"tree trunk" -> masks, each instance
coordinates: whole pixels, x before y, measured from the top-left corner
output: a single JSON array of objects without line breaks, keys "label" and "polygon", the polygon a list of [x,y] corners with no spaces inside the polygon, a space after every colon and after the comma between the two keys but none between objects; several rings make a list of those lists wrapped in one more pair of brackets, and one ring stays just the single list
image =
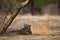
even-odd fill
[{"label": "tree trunk", "polygon": [[34,0],[29,0],[31,1],[30,6],[31,6],[30,9],[32,15],[34,15]]},{"label": "tree trunk", "polygon": [[13,13],[10,18],[3,26],[2,31],[1,29],[1,34],[5,33],[7,29],[10,25],[16,16],[17,16],[21,9],[28,5],[29,1],[30,0],[26,0],[20,4],[17,9],[16,13]]},{"label": "tree trunk", "polygon": [[58,5],[57,10],[57,14],[60,15],[60,0],[58,0],[57,5]]}]

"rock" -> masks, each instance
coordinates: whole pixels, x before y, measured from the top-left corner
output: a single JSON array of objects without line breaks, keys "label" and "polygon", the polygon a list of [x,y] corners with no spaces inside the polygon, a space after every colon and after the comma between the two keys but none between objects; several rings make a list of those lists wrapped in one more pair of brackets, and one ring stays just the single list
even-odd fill
[{"label": "rock", "polygon": [[8,28],[6,32],[7,33],[13,33],[14,32],[20,34],[27,35],[32,34],[31,29],[31,25],[30,25],[27,23],[23,21],[22,21],[19,23],[20,24],[14,27]]}]

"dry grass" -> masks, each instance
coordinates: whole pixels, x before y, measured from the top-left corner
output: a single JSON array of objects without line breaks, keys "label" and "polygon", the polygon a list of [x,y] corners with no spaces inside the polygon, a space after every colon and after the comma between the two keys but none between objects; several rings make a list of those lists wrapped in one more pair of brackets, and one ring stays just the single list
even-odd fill
[{"label": "dry grass", "polygon": [[[59,31],[60,27],[60,20],[59,22],[60,18],[60,15],[59,17],[57,16],[51,16],[47,15],[41,16],[22,16],[18,15],[13,22],[10,27],[13,27],[17,25],[17,23],[18,25],[20,21],[25,21],[29,24],[31,25],[31,29],[33,34],[53,34],[58,32],[59,33],[60,33],[60,29]],[[8,18],[9,18],[9,17],[8,16]],[[56,30],[56,28],[57,28],[57,29]],[[59,28],[59,29],[58,30],[58,28]]]}]

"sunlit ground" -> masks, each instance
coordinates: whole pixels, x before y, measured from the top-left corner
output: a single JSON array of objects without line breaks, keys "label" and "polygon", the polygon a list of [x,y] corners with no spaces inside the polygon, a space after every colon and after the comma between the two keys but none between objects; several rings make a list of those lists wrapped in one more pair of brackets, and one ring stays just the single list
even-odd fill
[{"label": "sunlit ground", "polygon": [[31,35],[18,35],[14,36],[2,36],[1,35],[0,40],[60,40],[60,36],[43,36]]}]

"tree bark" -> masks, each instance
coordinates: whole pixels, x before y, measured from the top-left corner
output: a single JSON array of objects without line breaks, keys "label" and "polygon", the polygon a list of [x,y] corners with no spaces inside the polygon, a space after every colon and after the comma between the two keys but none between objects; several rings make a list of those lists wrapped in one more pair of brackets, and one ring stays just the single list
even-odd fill
[{"label": "tree bark", "polygon": [[57,10],[57,14],[60,15],[60,0],[58,0],[57,5],[58,5]]},{"label": "tree bark", "polygon": [[8,21],[4,24],[0,34],[1,34],[5,33],[7,29],[13,21],[16,16],[17,16],[21,9],[27,6],[30,0],[26,0],[20,4],[17,9],[16,13],[13,13]]},{"label": "tree bark", "polygon": [[34,0],[29,0],[31,1],[30,6],[31,6],[30,9],[32,15],[34,15]]}]

